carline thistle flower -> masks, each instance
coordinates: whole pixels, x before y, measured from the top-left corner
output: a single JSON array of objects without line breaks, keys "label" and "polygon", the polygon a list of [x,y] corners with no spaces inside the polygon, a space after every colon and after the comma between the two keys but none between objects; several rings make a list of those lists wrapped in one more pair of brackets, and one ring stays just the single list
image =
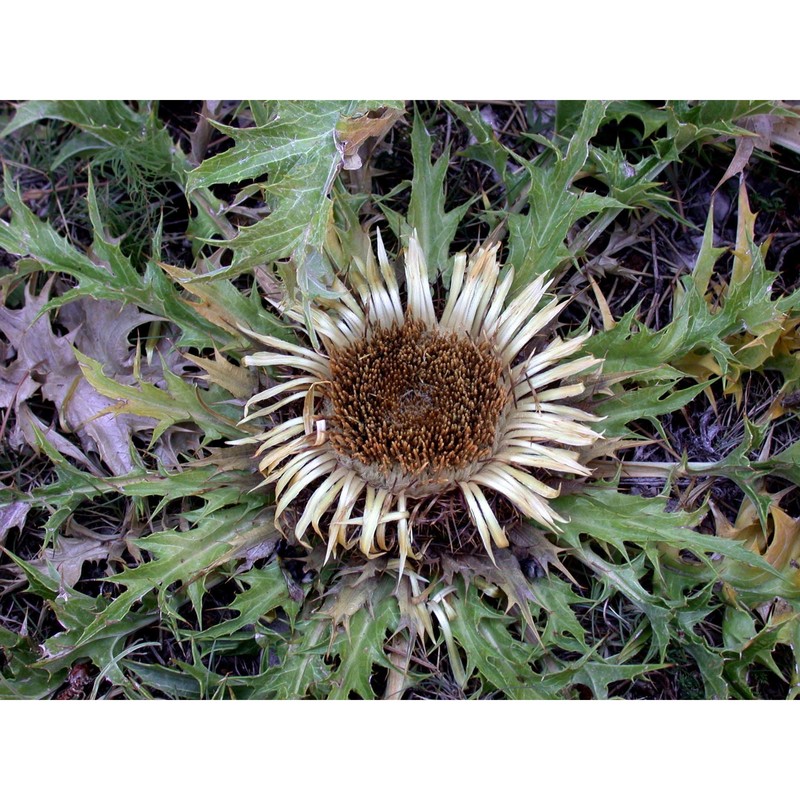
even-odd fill
[{"label": "carline thistle flower", "polygon": [[[501,280],[496,247],[480,248],[473,257],[456,256],[446,306],[437,320],[426,262],[416,237],[411,236],[405,255],[405,305],[395,272],[377,235],[377,261],[371,251],[365,264],[356,260],[348,275],[353,292],[338,278],[334,287],[339,296],[316,300],[309,310],[294,301],[282,310],[299,325],[312,324],[319,345],[313,349],[247,331],[270,350],[245,357],[245,365],[278,369],[278,384],[253,396],[246,405],[244,423],[294,405],[298,414],[245,441],[258,443],[259,468],[267,484],[275,484],[276,524],[280,527],[287,508],[300,499],[305,504],[293,531],[300,542],[310,527],[327,541],[327,559],[340,545],[347,550],[356,546],[369,558],[389,552],[399,555],[401,573],[407,558],[421,558],[414,544],[414,522],[421,505],[452,492],[459,493],[487,552],[510,545],[491,504],[492,492],[504,496],[520,513],[551,530],[563,521],[546,502],[560,491],[542,480],[552,473],[590,475],[573,448],[587,447],[602,436],[583,424],[598,420],[593,414],[561,402],[585,393],[581,381],[563,382],[601,362],[592,356],[571,359],[591,334],[555,340],[537,350],[530,342],[557,316],[566,303],[553,298],[537,311],[548,285],[539,277],[505,305],[515,275],[510,267]],[[250,414],[252,405],[269,404]]]}]

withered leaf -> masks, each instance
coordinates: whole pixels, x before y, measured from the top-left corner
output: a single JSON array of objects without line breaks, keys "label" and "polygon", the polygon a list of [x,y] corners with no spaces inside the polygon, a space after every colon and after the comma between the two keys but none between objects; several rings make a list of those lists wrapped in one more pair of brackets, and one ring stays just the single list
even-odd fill
[{"label": "withered leaf", "polygon": [[54,547],[45,549],[41,557],[30,561],[31,565],[44,574],[49,574],[49,567],[55,568],[65,586],[72,587],[80,579],[84,562],[96,562],[120,557],[125,547],[124,541],[119,537],[115,537],[108,540],[59,536]]},{"label": "withered leaf", "polygon": [[46,425],[42,420],[31,411],[27,403],[21,403],[17,409],[17,417],[15,429],[9,434],[9,442],[12,447],[19,448],[24,442],[36,452],[38,452],[38,445],[34,433],[34,429],[38,430],[44,438],[60,452],[83,466],[94,475],[101,474],[98,469],[84,453],[50,425]]},{"label": "withered leaf", "polygon": [[8,531],[14,528],[23,529],[28,514],[30,510],[30,504],[20,501],[16,501],[5,505],[0,505],[0,546],[5,542]]},{"label": "withered leaf", "polygon": [[186,357],[193,363],[207,371],[201,378],[209,379],[224,388],[234,396],[240,399],[247,399],[255,393],[255,379],[252,373],[244,367],[240,367],[224,358],[220,352],[215,349],[215,356],[214,360],[193,356],[187,353]]},{"label": "withered leaf", "polygon": [[[163,378],[162,361],[154,358],[151,364],[137,364],[136,349],[128,340],[133,330],[158,318],[140,312],[134,307],[85,297],[63,306],[59,312],[59,323],[69,331],[64,335],[55,334],[48,314],[39,315],[48,300],[54,282],[51,278],[37,296],[26,286],[24,306],[17,310],[0,307],[0,331],[9,339],[4,354],[13,353],[14,361],[0,365],[0,407],[15,407],[17,424],[9,439],[15,447],[24,442],[34,445],[33,429],[37,428],[64,454],[87,465],[87,459],[59,433],[44,424],[23,404],[38,392],[55,406],[62,431],[77,434],[84,452],[96,452],[114,475],[130,473],[136,466],[132,453],[131,434],[155,429],[157,421],[142,416],[111,413],[111,400],[96,391],[83,375],[73,347],[101,362],[107,373],[119,383],[131,385],[144,377],[155,383]],[[189,363],[164,342],[159,344],[159,353],[176,373]]]},{"label": "withered leaf", "polygon": [[394,108],[383,108],[372,110],[361,116],[353,117],[345,117],[337,127],[337,145],[342,155],[343,160],[342,167],[347,170],[353,170],[361,167],[362,161],[358,152],[360,147],[370,138],[377,138],[385,135],[403,114],[402,110]]}]

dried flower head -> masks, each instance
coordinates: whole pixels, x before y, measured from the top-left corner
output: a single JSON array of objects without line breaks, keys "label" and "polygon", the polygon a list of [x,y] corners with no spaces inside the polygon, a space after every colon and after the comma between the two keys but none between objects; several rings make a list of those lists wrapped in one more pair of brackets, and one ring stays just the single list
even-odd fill
[{"label": "dried flower head", "polygon": [[[574,449],[589,446],[601,436],[584,423],[597,420],[592,414],[561,402],[585,393],[580,381],[563,382],[600,362],[592,356],[570,360],[590,334],[534,347],[532,342],[566,304],[553,298],[537,311],[548,285],[540,277],[505,305],[514,276],[509,268],[501,281],[496,247],[479,249],[474,257],[457,256],[445,309],[437,319],[424,257],[416,238],[411,238],[405,256],[405,305],[395,273],[378,235],[378,258],[370,254],[366,264],[356,263],[348,276],[354,291],[337,281],[338,298],[318,300],[309,310],[296,303],[284,309],[287,316],[303,326],[308,318],[321,345],[315,350],[270,337],[253,335],[271,350],[246,357],[245,364],[278,370],[278,384],[252,397],[245,411],[247,421],[296,406],[296,414],[248,441],[259,442],[260,469],[267,484],[275,483],[277,524],[295,500],[305,504],[293,532],[300,541],[310,527],[327,539],[328,557],[340,546],[348,549],[357,545],[367,557],[396,551],[402,567],[407,558],[419,558],[414,546],[414,522],[422,504],[457,491],[487,551],[508,546],[508,538],[489,500],[501,494],[524,515],[551,529],[562,520],[546,502],[560,491],[545,481],[550,473],[589,475]],[[251,406],[264,403],[269,405],[251,414]]]}]

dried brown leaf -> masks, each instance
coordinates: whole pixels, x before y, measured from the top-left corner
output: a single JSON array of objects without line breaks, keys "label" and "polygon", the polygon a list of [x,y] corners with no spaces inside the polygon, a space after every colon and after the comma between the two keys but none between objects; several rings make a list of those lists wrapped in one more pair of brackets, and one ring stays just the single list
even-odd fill
[{"label": "dried brown leaf", "polygon": [[418,638],[423,640],[427,637],[431,641],[435,641],[430,609],[423,593],[414,593],[418,583],[407,576],[405,580],[399,581],[394,592],[397,599],[399,612],[399,619],[397,631],[407,630],[412,644]]},{"label": "dried brown leaf", "polygon": [[196,429],[185,429],[175,425],[170,427],[160,437],[151,450],[161,465],[165,467],[176,467],[185,463],[185,453],[196,453],[200,449],[202,438],[202,433]]},{"label": "dried brown leaf", "polygon": [[[755,149],[770,153],[774,152],[773,144],[777,144],[796,153],[800,153],[800,117],[775,114],[752,115],[738,122],[739,126],[752,132],[753,136],[741,136],[737,138],[735,153],[729,167],[714,189],[715,193],[729,178],[743,174]],[[783,104],[782,107],[794,112],[800,111],[800,107]]]},{"label": "dried brown leaf", "polygon": [[30,565],[45,575],[50,574],[51,568],[56,570],[64,586],[71,587],[80,579],[85,563],[120,559],[126,546],[124,538],[120,535],[102,536],[70,520],[66,528],[71,535],[60,535],[53,547],[44,549],[40,556],[29,561]]},{"label": "dried brown leaf", "polygon": [[4,366],[0,357],[0,409],[14,408],[16,412],[20,404],[31,397],[37,392],[39,385],[32,377],[29,371],[23,368],[19,362],[13,362],[7,366]]},{"label": "dried brown leaf", "polygon": [[[161,359],[151,364],[138,364],[136,347],[131,345],[129,338],[134,330],[158,319],[131,307],[84,297],[59,309],[59,323],[69,331],[64,335],[55,334],[49,315],[40,315],[54,283],[52,278],[38,295],[33,294],[30,286],[26,287],[24,306],[17,310],[0,307],[0,330],[8,340],[3,353],[15,357],[9,364],[0,364],[0,407],[15,407],[16,423],[9,442],[18,447],[24,442],[35,447],[34,429],[38,428],[62,453],[88,466],[85,452],[96,452],[114,475],[130,473],[136,466],[132,452],[131,433],[153,431],[158,421],[137,415],[112,413],[110,400],[97,392],[85,378],[78,363],[73,346],[103,364],[105,374],[119,383],[131,385],[142,378],[157,383],[164,378]],[[44,425],[24,403],[38,392],[57,409],[61,431],[78,435],[84,455],[57,432]],[[165,342],[159,343],[159,354],[174,372],[178,373],[189,363]],[[177,461],[177,453],[171,458],[164,452],[170,464]]]},{"label": "dried brown leaf", "polygon": [[442,560],[443,577],[446,583],[451,583],[455,574],[460,573],[466,582],[479,577],[491,586],[499,589],[506,597],[508,612],[516,605],[529,628],[538,641],[538,636],[530,610],[529,602],[537,599],[530,584],[525,577],[515,556],[506,549],[498,549],[495,553],[496,565],[487,558],[470,556],[462,556],[455,558],[445,555]]},{"label": "dried brown leaf", "polygon": [[549,567],[553,566],[569,579],[576,586],[580,585],[561,562],[560,557],[565,549],[557,546],[550,541],[544,532],[527,523],[523,523],[520,527],[511,532],[509,537],[513,546],[519,549],[538,564],[545,572],[549,572]]},{"label": "dried brown leaf", "polygon": [[27,516],[30,510],[30,504],[20,501],[16,501],[6,505],[0,506],[0,545],[4,544],[8,531],[13,528],[17,528],[21,531],[24,527]]},{"label": "dried brown leaf", "polygon": [[742,174],[748,163],[755,148],[770,152],[772,151],[771,144],[773,127],[778,118],[771,115],[754,115],[740,122],[740,126],[752,132],[754,136],[741,136],[737,138],[735,153],[733,158],[725,173],[714,189],[715,193],[731,177]]},{"label": "dried brown leaf", "polygon": [[21,447],[23,443],[27,444],[34,452],[38,453],[38,444],[34,435],[34,429],[38,429],[44,439],[54,446],[57,451],[79,463],[95,476],[100,474],[96,466],[86,457],[85,453],[56,431],[52,425],[47,425],[32,412],[27,403],[23,403],[18,406],[15,428],[9,435],[9,444],[15,448]]},{"label": "dried brown leaf", "polygon": [[372,577],[362,582],[357,574],[344,577],[331,591],[320,613],[331,618],[333,630],[341,624],[344,628],[345,632],[349,634],[349,623],[352,616],[362,608],[369,606],[371,596],[375,590],[378,578]]},{"label": "dried brown leaf", "polygon": [[122,306],[113,302],[82,298],[61,307],[58,320],[72,335],[70,340],[79,351],[103,363],[105,374],[117,380],[131,376],[137,350],[128,340],[135,329],[158,320],[156,316],[142,313],[130,305]]},{"label": "dried brown leaf", "polygon": [[711,500],[709,503],[714,521],[716,535],[722,537],[743,542],[746,546],[762,555],[771,565],[780,570],[787,570],[795,575],[796,565],[800,559],[800,519],[793,518],[778,506],[779,495],[774,495],[769,510],[767,530],[763,529],[756,509],[751,501],[745,497],[735,520],[732,524]]},{"label": "dried brown leaf", "polygon": [[342,155],[343,160],[342,167],[347,170],[354,170],[362,167],[362,160],[358,150],[369,138],[379,138],[385,136],[397,120],[403,115],[404,111],[393,108],[383,108],[370,111],[359,117],[345,117],[337,128],[337,145]]},{"label": "dried brown leaf", "polygon": [[[800,116],[781,116],[773,119],[770,137],[770,142],[779,145],[796,153],[800,154]],[[784,107],[791,111],[796,113],[800,112],[800,106],[794,105],[784,104]]]},{"label": "dried brown leaf", "polygon": [[212,284],[195,281],[198,275],[193,271],[164,263],[158,264],[169,276],[182,285],[185,290],[198,298],[199,302],[191,301],[184,299],[183,302],[197,313],[219,328],[231,334],[238,336],[240,332],[238,326],[240,322],[237,318],[234,309],[221,302]]},{"label": "dried brown leaf", "polygon": [[209,380],[225,389],[235,397],[241,399],[248,399],[255,393],[255,379],[253,373],[248,369],[238,366],[224,358],[215,347],[215,356],[214,360],[194,356],[187,354],[185,358],[206,371],[201,377]]}]

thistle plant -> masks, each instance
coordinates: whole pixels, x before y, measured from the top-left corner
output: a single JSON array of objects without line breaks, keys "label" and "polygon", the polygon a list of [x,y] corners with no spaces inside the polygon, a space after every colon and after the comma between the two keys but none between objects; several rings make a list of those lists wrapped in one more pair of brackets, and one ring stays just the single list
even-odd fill
[{"label": "thistle plant", "polygon": [[[343,102],[204,103],[190,120],[165,103],[45,102],[0,106],[0,148],[4,162],[0,225],[0,697],[338,698],[481,697],[534,698],[798,696],[800,626],[797,391],[800,387],[800,295],[787,246],[778,255],[767,239],[792,215],[756,216],[749,203],[768,169],[784,169],[789,183],[800,170],[792,154],[760,159],[751,131],[773,131],[780,148],[797,135],[794,111],[768,102],[499,104]],[[709,207],[703,163],[741,179],[738,194],[723,180],[715,196],[730,203],[728,216]],[[135,244],[108,233],[120,211],[137,214]],[[49,165],[29,134],[42,127],[59,149]],[[147,180],[109,182],[135,167]],[[152,209],[165,210],[165,223],[152,229]],[[180,195],[186,209],[169,209],[166,198]]]},{"label": "thistle plant", "polygon": [[[563,520],[546,502],[559,495],[552,474],[590,475],[574,449],[593,444],[601,435],[583,423],[599,420],[573,403],[587,392],[582,381],[563,382],[601,363],[595,357],[571,358],[584,344],[589,334],[534,345],[534,340],[567,304],[554,298],[537,311],[548,285],[539,277],[511,302],[505,304],[515,273],[509,268],[501,282],[496,246],[457,256],[447,299],[440,316],[435,311],[428,268],[416,236],[412,234],[405,255],[405,303],[379,234],[377,262],[369,249],[366,264],[353,263],[353,291],[337,280],[336,297],[311,308],[310,321],[323,346],[315,350],[252,333],[272,350],[245,357],[245,365],[284,369],[277,385],[255,395],[247,404],[271,403],[245,417],[245,423],[295,405],[296,415],[241,443],[256,442],[265,485],[275,484],[277,525],[294,502],[314,486],[291,530],[299,541],[310,527],[327,539],[327,555],[357,546],[366,557],[397,551],[401,573],[407,558],[420,559],[428,543],[414,538],[415,520],[445,495],[457,492],[487,553],[510,544],[489,500],[495,495],[505,496],[519,513],[552,531]],[[284,309],[285,315],[301,325],[308,317],[296,303]],[[335,509],[322,531],[322,521],[329,509]]]}]

